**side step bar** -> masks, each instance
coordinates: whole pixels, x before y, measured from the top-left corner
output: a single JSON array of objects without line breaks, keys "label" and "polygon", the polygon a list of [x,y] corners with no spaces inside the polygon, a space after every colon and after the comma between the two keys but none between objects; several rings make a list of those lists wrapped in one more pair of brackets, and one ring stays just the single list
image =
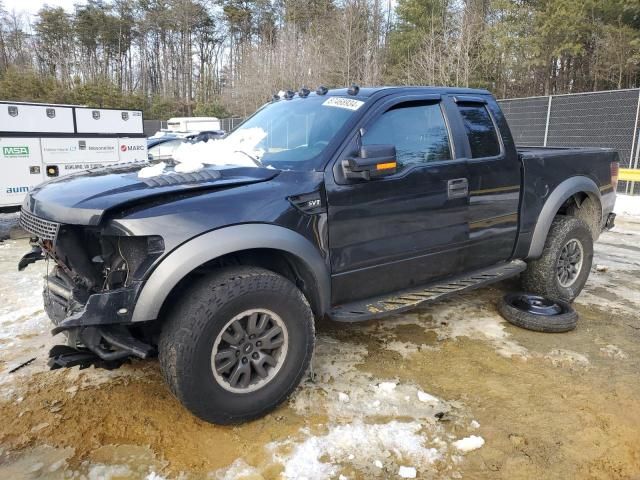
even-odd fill
[{"label": "side step bar", "polygon": [[354,322],[370,320],[406,311],[425,304],[441,300],[454,294],[468,291],[494,283],[516,275],[525,270],[526,266],[525,262],[518,260],[463,275],[455,279],[440,283],[427,284],[416,288],[399,291],[391,294],[362,300],[337,306],[332,309],[328,316],[334,321],[345,322]]}]

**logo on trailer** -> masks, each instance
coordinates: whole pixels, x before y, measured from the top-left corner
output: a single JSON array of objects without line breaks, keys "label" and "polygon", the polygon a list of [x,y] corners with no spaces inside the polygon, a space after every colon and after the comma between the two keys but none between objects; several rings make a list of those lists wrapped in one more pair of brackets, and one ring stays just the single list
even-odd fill
[{"label": "logo on trailer", "polygon": [[8,114],[12,117],[14,117],[18,116],[18,107],[16,106],[8,106]]},{"label": "logo on trailer", "polygon": [[8,194],[12,194],[25,193],[29,192],[29,187],[27,186],[22,186],[18,187],[7,187],[6,189],[6,193]]},{"label": "logo on trailer", "polygon": [[124,144],[120,146],[120,150],[123,152],[130,151],[141,151],[145,149],[145,145],[126,145]]},{"label": "logo on trailer", "polygon": [[100,112],[97,110],[93,110],[92,112],[92,116],[94,120],[99,120],[100,118]]},{"label": "logo on trailer", "polygon": [[129,118],[129,113],[127,112],[121,112],[121,114],[122,120],[127,121]]},{"label": "logo on trailer", "polygon": [[10,158],[23,157],[29,157],[29,146],[4,146],[2,149],[4,157]]},{"label": "logo on trailer", "polygon": [[53,108],[48,108],[47,107],[46,112],[47,117],[51,119],[55,118],[56,114],[55,109]]}]

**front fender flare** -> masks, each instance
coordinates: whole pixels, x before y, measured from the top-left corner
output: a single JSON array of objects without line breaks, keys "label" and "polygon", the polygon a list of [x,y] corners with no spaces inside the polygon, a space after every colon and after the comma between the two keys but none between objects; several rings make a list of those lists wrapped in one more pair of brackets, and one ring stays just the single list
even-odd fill
[{"label": "front fender flare", "polygon": [[547,199],[538,217],[526,259],[535,259],[541,256],[546,240],[549,231],[554,218],[561,207],[572,195],[583,192],[598,201],[601,206],[601,194],[595,182],[588,177],[584,176],[576,176],[568,179],[559,184],[552,192]]},{"label": "front fender flare", "polygon": [[211,231],[194,238],[183,244],[168,255],[152,273],[145,283],[138,297],[132,317],[132,322],[150,321],[156,319],[165,300],[176,285],[197,267],[224,255],[245,250],[260,248],[279,250],[297,257],[312,273],[316,284],[318,305],[320,311],[315,313],[321,316],[329,310],[330,294],[330,277],[329,270],[319,250],[305,237],[287,228],[269,224],[242,224]]}]

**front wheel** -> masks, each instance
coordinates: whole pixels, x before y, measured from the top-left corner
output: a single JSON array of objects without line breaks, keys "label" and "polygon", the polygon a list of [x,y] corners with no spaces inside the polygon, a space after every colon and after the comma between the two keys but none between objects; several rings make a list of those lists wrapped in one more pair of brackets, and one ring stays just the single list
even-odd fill
[{"label": "front wheel", "polygon": [[592,234],[587,224],[579,218],[565,216],[557,216],[551,226],[541,257],[528,263],[527,269],[522,275],[522,287],[527,292],[535,293],[554,299],[571,302],[577,297],[583,288],[588,278],[593,260],[593,241]]},{"label": "front wheel", "polygon": [[237,423],[263,416],[285,400],[300,382],[310,362],[314,344],[314,328],[312,312],[306,300],[298,288],[286,278],[266,270],[249,266],[221,270],[197,282],[184,292],[183,296],[171,310],[162,331],[159,346],[159,355],[163,374],[173,393],[192,412],[205,421],[221,424]]}]

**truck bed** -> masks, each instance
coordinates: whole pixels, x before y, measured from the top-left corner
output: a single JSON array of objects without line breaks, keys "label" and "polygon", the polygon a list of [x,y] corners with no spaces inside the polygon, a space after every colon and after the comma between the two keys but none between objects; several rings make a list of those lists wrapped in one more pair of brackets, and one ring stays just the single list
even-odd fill
[{"label": "truck bed", "polygon": [[611,163],[620,160],[617,151],[607,148],[585,147],[516,147],[522,166],[522,188],[520,228],[519,240],[526,244],[538,221],[538,217],[550,193],[554,191],[563,180],[577,176],[584,176],[589,178],[598,186],[600,191],[603,217],[612,211],[615,200],[615,194],[611,180]]}]

